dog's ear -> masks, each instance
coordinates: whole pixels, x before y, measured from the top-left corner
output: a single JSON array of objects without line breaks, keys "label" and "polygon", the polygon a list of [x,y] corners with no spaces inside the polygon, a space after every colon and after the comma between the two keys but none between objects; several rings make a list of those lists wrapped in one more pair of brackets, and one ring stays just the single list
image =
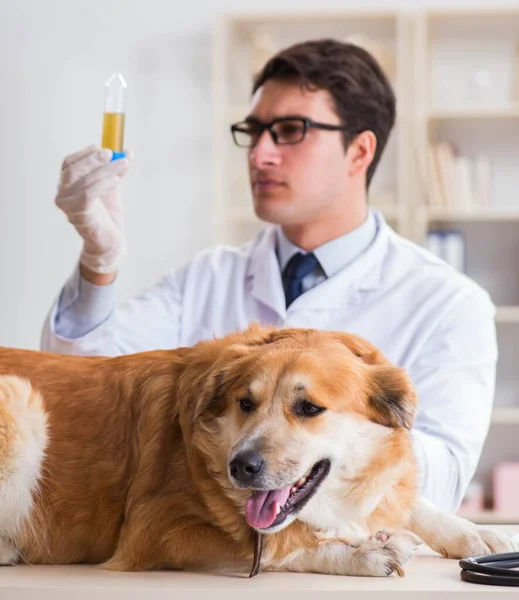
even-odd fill
[{"label": "dog's ear", "polygon": [[218,414],[221,410],[227,393],[233,382],[240,371],[238,361],[248,355],[256,348],[273,342],[273,333],[276,328],[263,326],[253,322],[246,330],[226,336],[220,340],[214,340],[219,346],[219,354],[216,358],[204,381],[205,397],[203,401],[198,403],[194,418],[198,418],[203,413]]},{"label": "dog's ear", "polygon": [[273,342],[272,334],[275,328],[263,326],[254,323],[244,331],[230,334],[222,338],[216,338],[208,342],[202,342],[192,349],[191,360],[182,376],[182,380],[190,382],[182,388],[186,395],[193,397],[193,402],[190,407],[192,420],[197,420],[203,415],[217,416],[221,412],[227,392],[241,371],[239,361],[259,347]]},{"label": "dog's ear", "polygon": [[388,427],[411,429],[415,417],[417,405],[417,397],[413,386],[405,371],[398,367],[383,365],[374,365],[367,368],[368,384],[368,414],[371,420]]},{"label": "dog's ear", "polygon": [[229,369],[223,368],[210,373],[204,386],[204,391],[196,405],[193,417],[194,422],[202,416],[206,417],[218,417],[222,412],[225,405],[225,399],[234,379]]},{"label": "dog's ear", "polygon": [[356,356],[362,359],[366,364],[373,365],[391,365],[390,361],[386,358],[378,348],[364,338],[355,334],[340,332],[334,332],[334,334],[339,341],[343,344]]},{"label": "dog's ear", "polygon": [[228,347],[237,346],[245,346],[250,348],[272,343],[276,339],[276,335],[279,331],[278,327],[262,325],[257,322],[252,322],[245,330],[239,331],[232,334],[229,334],[219,340],[213,340],[224,344]]},{"label": "dog's ear", "polygon": [[395,366],[370,342],[358,335],[340,332],[336,332],[336,336],[350,351],[367,365],[366,371],[368,388],[368,398],[369,416],[373,421],[389,427],[402,427],[410,430],[414,420],[417,404],[417,397],[413,386],[405,370]]}]

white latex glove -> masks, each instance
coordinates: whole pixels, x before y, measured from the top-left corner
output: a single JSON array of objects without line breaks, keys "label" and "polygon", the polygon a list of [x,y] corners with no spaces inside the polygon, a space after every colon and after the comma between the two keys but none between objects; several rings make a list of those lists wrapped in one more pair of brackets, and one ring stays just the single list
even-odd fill
[{"label": "white latex glove", "polygon": [[111,162],[112,151],[94,146],[90,146],[66,157],[63,163],[58,191],[54,202],[66,215],[84,241],[80,262],[91,271],[101,274],[114,273],[126,260],[126,243],[123,228],[123,218],[119,188],[120,179],[125,175],[130,164],[131,156]]}]

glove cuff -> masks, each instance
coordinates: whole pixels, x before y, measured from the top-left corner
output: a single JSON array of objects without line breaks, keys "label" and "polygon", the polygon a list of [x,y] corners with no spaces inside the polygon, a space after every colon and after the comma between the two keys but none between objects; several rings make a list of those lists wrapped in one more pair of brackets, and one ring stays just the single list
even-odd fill
[{"label": "glove cuff", "polygon": [[98,274],[109,274],[117,271],[126,263],[127,257],[127,249],[126,244],[123,243],[122,245],[112,250],[99,254],[90,253],[83,247],[80,257],[80,262],[91,271]]}]

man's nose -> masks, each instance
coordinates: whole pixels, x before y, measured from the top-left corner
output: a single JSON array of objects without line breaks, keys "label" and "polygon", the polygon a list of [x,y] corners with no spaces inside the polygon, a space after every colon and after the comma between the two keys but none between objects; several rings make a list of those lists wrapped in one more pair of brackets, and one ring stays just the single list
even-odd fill
[{"label": "man's nose", "polygon": [[264,130],[255,145],[250,149],[249,158],[254,167],[261,168],[267,165],[276,165],[280,163],[280,159],[281,157],[278,146],[274,141],[269,130]]},{"label": "man's nose", "polygon": [[263,473],[264,469],[264,461],[261,455],[257,451],[249,450],[240,453],[233,458],[229,465],[230,473],[234,480],[243,485],[247,486],[256,483]]}]

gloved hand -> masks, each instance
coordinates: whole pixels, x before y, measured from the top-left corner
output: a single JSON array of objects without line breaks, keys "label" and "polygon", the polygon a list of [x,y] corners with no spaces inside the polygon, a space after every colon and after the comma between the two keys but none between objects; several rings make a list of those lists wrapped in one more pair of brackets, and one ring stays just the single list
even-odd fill
[{"label": "gloved hand", "polygon": [[133,155],[127,153],[127,157],[110,162],[112,157],[112,151],[94,146],[90,146],[66,157],[63,163],[58,191],[54,202],[66,215],[84,241],[80,262],[91,271],[101,274],[114,273],[126,260],[126,243],[123,228],[123,218],[119,188],[120,179],[126,174]]}]

